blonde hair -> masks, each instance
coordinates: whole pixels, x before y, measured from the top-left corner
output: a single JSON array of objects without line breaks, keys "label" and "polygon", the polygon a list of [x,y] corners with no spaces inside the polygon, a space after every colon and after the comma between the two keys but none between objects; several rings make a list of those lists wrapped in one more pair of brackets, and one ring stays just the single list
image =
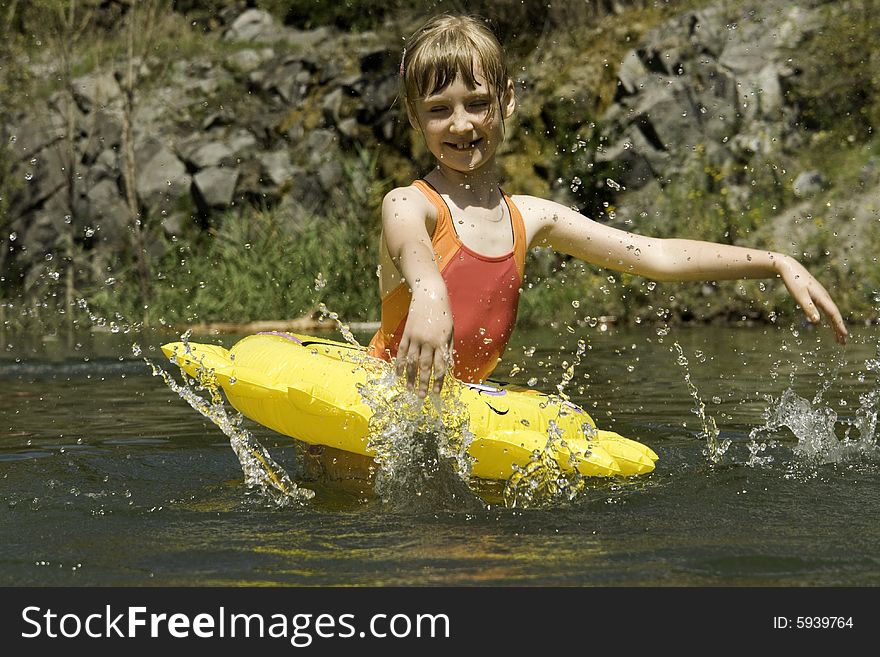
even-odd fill
[{"label": "blonde hair", "polygon": [[442,90],[461,76],[464,82],[473,88],[478,87],[474,69],[478,65],[490,88],[497,98],[499,107],[503,106],[503,95],[507,87],[508,75],[504,52],[498,40],[483,20],[474,16],[439,15],[431,19],[408,39],[401,61],[400,70],[400,92],[410,116],[415,116],[415,101]]}]

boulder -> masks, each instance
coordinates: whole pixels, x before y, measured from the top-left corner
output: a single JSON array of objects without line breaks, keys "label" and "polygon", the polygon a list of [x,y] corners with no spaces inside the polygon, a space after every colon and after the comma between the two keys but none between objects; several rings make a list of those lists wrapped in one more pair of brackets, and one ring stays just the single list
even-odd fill
[{"label": "boulder", "polygon": [[824,175],[819,171],[815,170],[811,170],[800,173],[795,179],[792,186],[793,193],[798,198],[807,198],[816,195],[825,189],[827,185],[827,181]]},{"label": "boulder", "polygon": [[265,177],[275,185],[280,186],[292,181],[295,175],[302,170],[292,165],[291,161],[289,151],[286,149],[261,154],[258,157],[262,166]]},{"label": "boulder", "polygon": [[109,107],[122,105],[122,90],[114,74],[110,72],[100,72],[79,77],[73,80],[73,94],[79,108],[85,113],[89,113],[97,109],[105,109]]},{"label": "boulder", "polygon": [[237,167],[210,166],[196,173],[193,179],[193,188],[196,201],[200,208],[213,209],[227,207],[233,200],[237,181],[239,177],[239,171]]},{"label": "boulder", "polygon": [[192,181],[184,165],[173,151],[163,143],[150,139],[136,154],[136,191],[141,202],[148,207],[172,205],[171,201],[189,195],[190,187]]},{"label": "boulder", "polygon": [[258,41],[269,42],[278,40],[281,30],[270,13],[259,9],[248,9],[235,19],[223,35],[223,40],[238,42],[245,41],[249,42]]},{"label": "boulder", "polygon": [[197,169],[201,169],[209,167],[230,166],[235,165],[235,155],[233,151],[229,146],[222,142],[216,141],[199,143],[185,155],[185,160]]}]

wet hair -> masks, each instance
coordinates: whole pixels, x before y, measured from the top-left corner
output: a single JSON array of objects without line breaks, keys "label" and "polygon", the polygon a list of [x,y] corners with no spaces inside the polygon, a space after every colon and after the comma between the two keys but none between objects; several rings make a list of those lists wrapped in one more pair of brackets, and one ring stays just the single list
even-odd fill
[{"label": "wet hair", "polygon": [[441,91],[461,76],[464,82],[472,88],[478,87],[474,70],[477,64],[492,91],[497,98],[499,107],[503,106],[503,96],[509,79],[504,52],[498,40],[483,19],[473,16],[440,15],[431,19],[408,39],[402,56],[400,68],[400,94],[410,115],[415,117],[415,101]]}]

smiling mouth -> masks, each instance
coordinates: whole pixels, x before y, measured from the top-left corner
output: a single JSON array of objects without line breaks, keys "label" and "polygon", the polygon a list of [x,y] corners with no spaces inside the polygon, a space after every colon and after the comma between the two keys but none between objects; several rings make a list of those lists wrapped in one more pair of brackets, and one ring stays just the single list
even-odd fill
[{"label": "smiling mouth", "polygon": [[476,147],[483,139],[478,139],[473,141],[460,143],[451,142],[447,142],[447,145],[456,150],[462,151],[471,149]]}]

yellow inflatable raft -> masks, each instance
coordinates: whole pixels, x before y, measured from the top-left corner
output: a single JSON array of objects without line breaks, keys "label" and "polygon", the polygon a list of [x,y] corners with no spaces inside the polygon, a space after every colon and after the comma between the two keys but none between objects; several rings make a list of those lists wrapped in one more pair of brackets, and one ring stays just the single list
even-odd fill
[{"label": "yellow inflatable raft", "polygon": [[[356,345],[302,335],[283,333],[261,333],[244,338],[228,350],[216,345],[175,342],[162,346],[163,353],[196,380],[207,373],[223,390],[230,404],[245,416],[273,430],[311,444],[324,445],[367,456],[373,456],[368,446],[369,422],[373,412],[358,393],[358,386],[377,378],[377,372],[388,365],[370,357]],[[658,457],[649,447],[609,431],[597,430],[588,413],[573,404],[532,390],[516,389],[508,385],[461,384],[459,397],[469,416],[469,430],[475,435],[467,451],[474,459],[471,476],[494,480],[506,480],[514,473],[513,466],[525,466],[536,450],[549,450],[564,472],[576,468],[584,476],[628,476],[652,472]],[[548,440],[551,434],[562,439]]]}]

